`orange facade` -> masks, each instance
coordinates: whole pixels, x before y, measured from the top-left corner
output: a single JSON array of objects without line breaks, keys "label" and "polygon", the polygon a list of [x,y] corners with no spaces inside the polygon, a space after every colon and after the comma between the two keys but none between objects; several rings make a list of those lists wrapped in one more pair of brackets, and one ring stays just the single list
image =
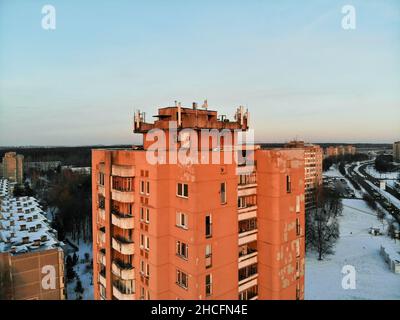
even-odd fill
[{"label": "orange facade", "polygon": [[[146,142],[146,135],[155,127],[168,132],[167,120],[177,122],[178,131],[184,128],[213,128],[219,130],[243,130],[247,130],[247,114],[238,113],[235,121],[230,122],[217,117],[216,111],[192,109],[178,106],[160,109],[157,122],[148,125],[139,114],[135,119],[135,131],[145,134],[144,149],[98,149],[92,151],[94,292],[95,299],[257,299],[302,299],[304,295],[304,149],[253,150],[255,166],[226,161],[222,155],[219,164],[206,164],[202,163],[184,164],[178,163],[150,164],[146,156],[149,146]],[[220,148],[206,150],[210,159],[225,147],[222,141]],[[174,151],[167,147],[167,157]]]}]

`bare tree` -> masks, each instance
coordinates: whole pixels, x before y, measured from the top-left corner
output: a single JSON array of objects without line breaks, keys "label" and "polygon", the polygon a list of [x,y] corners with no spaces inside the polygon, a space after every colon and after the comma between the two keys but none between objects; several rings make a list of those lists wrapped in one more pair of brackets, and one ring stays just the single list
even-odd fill
[{"label": "bare tree", "polygon": [[379,220],[383,225],[384,221],[386,215],[383,209],[379,208],[378,207],[377,212],[376,210],[378,220]]},{"label": "bare tree", "polygon": [[307,218],[307,225],[308,229],[307,234],[308,238],[307,240],[309,247],[317,252],[318,256],[318,260],[323,260],[325,255],[333,253],[333,249],[335,245],[336,241],[339,237],[339,229],[338,216],[341,215],[343,207],[342,206],[341,200],[336,193],[321,187],[317,192],[317,198],[315,210],[311,210],[309,215]]}]

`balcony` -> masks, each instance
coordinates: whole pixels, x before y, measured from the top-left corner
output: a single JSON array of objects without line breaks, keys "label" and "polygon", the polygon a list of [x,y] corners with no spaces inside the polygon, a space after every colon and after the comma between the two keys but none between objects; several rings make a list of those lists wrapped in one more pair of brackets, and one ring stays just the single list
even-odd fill
[{"label": "balcony", "polygon": [[239,269],[246,267],[255,263],[257,263],[258,259],[258,251],[248,250],[247,254],[239,255]]},{"label": "balcony", "polygon": [[105,275],[105,271],[104,269],[100,271],[99,274],[99,280],[100,284],[104,286],[105,288],[106,286],[106,280]]},{"label": "balcony", "polygon": [[105,220],[105,209],[101,208],[99,208],[98,211],[98,216],[100,221],[98,222],[104,222]]},{"label": "balcony", "polygon": [[102,245],[103,244],[105,243],[105,227],[103,227],[99,229],[98,234],[98,243]]},{"label": "balcony", "polygon": [[243,284],[250,282],[258,277],[258,270],[256,262],[255,264],[250,265],[241,269],[239,269],[239,287]]},{"label": "balcony", "polygon": [[134,195],[133,191],[121,191],[113,189],[112,190],[111,194],[112,200],[113,200],[125,203],[133,203],[134,201]]},{"label": "balcony", "polygon": [[134,166],[124,165],[112,165],[112,176],[127,177],[134,177],[135,175],[135,168]]},{"label": "balcony", "polygon": [[132,215],[124,214],[114,210],[112,212],[112,224],[120,228],[125,229],[133,229],[134,227],[134,219]]},{"label": "balcony", "polygon": [[238,197],[248,196],[252,195],[256,195],[257,191],[257,185],[256,184],[252,185],[245,185],[239,188],[238,186]]},{"label": "balcony", "polygon": [[101,196],[105,197],[105,189],[104,185],[98,184],[97,183],[98,190],[98,194],[103,195]]},{"label": "balcony", "polygon": [[134,280],[135,278],[134,273],[134,269],[132,265],[128,263],[125,263],[119,260],[114,260],[112,264],[112,272],[120,278],[120,279],[125,280]]},{"label": "balcony", "polygon": [[131,255],[134,254],[134,245],[133,241],[131,241],[122,237],[113,237],[112,240],[112,248],[123,254],[127,255]]},{"label": "balcony", "polygon": [[257,215],[257,205],[252,205],[247,207],[241,208],[239,208],[238,211],[239,216],[238,217],[239,221],[246,220],[251,218],[255,218]]},{"label": "balcony", "polygon": [[105,249],[101,249],[98,253],[98,262],[100,263],[104,266],[106,266],[106,260],[105,253]]},{"label": "balcony", "polygon": [[256,229],[252,230],[239,233],[239,237],[238,244],[241,245],[251,242],[256,241],[257,239],[257,234],[258,230]]},{"label": "balcony", "polygon": [[135,291],[126,287],[122,284],[119,282],[117,281],[113,283],[113,294],[116,299],[121,300],[135,300],[135,293],[132,291]]},{"label": "balcony", "polygon": [[241,292],[246,290],[257,285],[258,283],[257,274],[253,276],[252,280],[244,282],[244,283],[239,284],[239,290],[237,291]]}]

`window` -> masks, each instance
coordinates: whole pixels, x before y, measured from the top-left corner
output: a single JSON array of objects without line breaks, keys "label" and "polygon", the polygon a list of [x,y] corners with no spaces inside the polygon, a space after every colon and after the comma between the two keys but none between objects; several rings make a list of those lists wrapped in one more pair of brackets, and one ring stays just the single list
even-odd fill
[{"label": "window", "polygon": [[149,195],[150,193],[150,183],[148,180],[146,183],[146,195]]},{"label": "window", "polygon": [[298,236],[302,235],[301,234],[300,220],[298,217],[296,220],[296,235]]},{"label": "window", "polygon": [[188,223],[187,215],[185,213],[177,212],[176,215],[176,226],[186,229],[188,228],[187,221]]},{"label": "window", "polygon": [[140,247],[143,248],[144,248],[145,241],[145,237],[142,233],[140,236]]},{"label": "window", "polygon": [[145,274],[148,279],[150,275],[150,266],[147,262],[146,264],[146,273]]},{"label": "window", "polygon": [[205,282],[205,286],[206,296],[210,296],[212,293],[212,276],[213,275],[209,274],[207,276],[206,274]]},{"label": "window", "polygon": [[287,175],[286,178],[286,189],[287,193],[291,193],[291,179],[289,175]]},{"label": "window", "polygon": [[115,191],[116,190],[124,192],[128,192],[133,191],[133,186],[132,179],[134,178],[126,177],[113,176],[112,179],[112,187]]},{"label": "window", "polygon": [[220,184],[220,198],[221,204],[226,204],[226,183],[224,182]]},{"label": "window", "polygon": [[211,244],[207,244],[205,248],[205,267],[208,268],[212,266],[212,248]]},{"label": "window", "polygon": [[145,291],[144,287],[141,287],[140,290],[140,299],[143,300],[145,296]]},{"label": "window", "polygon": [[205,234],[206,238],[208,238],[212,236],[212,222],[211,215],[207,215],[205,218]]},{"label": "window", "polygon": [[176,255],[177,255],[185,259],[188,259],[188,246],[187,244],[180,241],[176,241]]},{"label": "window", "polygon": [[146,213],[145,222],[148,223],[150,222],[150,209],[148,208],[146,208]]},{"label": "window", "polygon": [[239,300],[249,300],[257,296],[258,294],[258,286],[256,285],[252,287],[239,293]]},{"label": "window", "polygon": [[178,270],[177,271],[177,276],[176,283],[180,286],[186,289],[188,288],[188,275],[182,271]]},{"label": "window", "polygon": [[99,172],[98,177],[98,183],[103,186],[104,186],[104,174],[105,173]]},{"label": "window", "polygon": [[145,193],[145,183],[142,179],[140,182],[140,193],[143,194]]},{"label": "window", "polygon": [[150,249],[149,242],[149,237],[147,236],[145,236],[145,249],[148,250]]},{"label": "window", "polygon": [[252,218],[240,221],[239,222],[238,226],[239,232],[240,233],[242,233],[252,231],[257,229],[257,219],[255,218]]},{"label": "window", "polygon": [[144,209],[142,206],[140,209],[140,221],[144,221]]},{"label": "window", "polygon": [[105,198],[103,196],[99,196],[98,201],[98,205],[99,209],[105,209]]},{"label": "window", "polygon": [[257,263],[250,265],[240,269],[238,273],[239,281],[242,281],[257,274]]},{"label": "window", "polygon": [[106,299],[106,290],[104,286],[100,284],[99,286],[100,290],[100,294],[101,298]]},{"label": "window", "polygon": [[177,186],[177,196],[181,197],[188,198],[188,184],[184,183],[178,183]]},{"label": "window", "polygon": [[296,213],[300,213],[300,197],[298,194],[296,197]]},{"label": "window", "polygon": [[300,277],[300,262],[298,258],[296,261],[296,279],[299,279]]},{"label": "window", "polygon": [[142,259],[140,262],[140,272],[143,276],[145,272],[145,263]]},{"label": "window", "polygon": [[295,243],[296,257],[300,257],[300,242],[298,238]]}]

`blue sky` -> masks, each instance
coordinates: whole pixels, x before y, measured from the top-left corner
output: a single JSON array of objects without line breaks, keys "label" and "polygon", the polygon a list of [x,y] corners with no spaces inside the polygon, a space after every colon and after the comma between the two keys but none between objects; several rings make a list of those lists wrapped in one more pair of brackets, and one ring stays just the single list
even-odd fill
[{"label": "blue sky", "polygon": [[[158,107],[170,105],[176,100],[188,105],[208,99],[210,107],[232,117],[236,106],[244,105],[249,108],[257,141],[282,142],[295,138],[318,142],[391,142],[400,138],[400,2],[386,0],[338,1],[334,0],[236,1],[156,1],[0,0],[0,145],[71,145],[137,143],[139,139],[132,132],[133,111],[138,108],[146,112],[149,120]],[[46,31],[41,28],[41,9],[47,3],[56,8],[56,30]],[[357,25],[355,30],[343,30],[341,7],[351,3],[356,9]]]}]

